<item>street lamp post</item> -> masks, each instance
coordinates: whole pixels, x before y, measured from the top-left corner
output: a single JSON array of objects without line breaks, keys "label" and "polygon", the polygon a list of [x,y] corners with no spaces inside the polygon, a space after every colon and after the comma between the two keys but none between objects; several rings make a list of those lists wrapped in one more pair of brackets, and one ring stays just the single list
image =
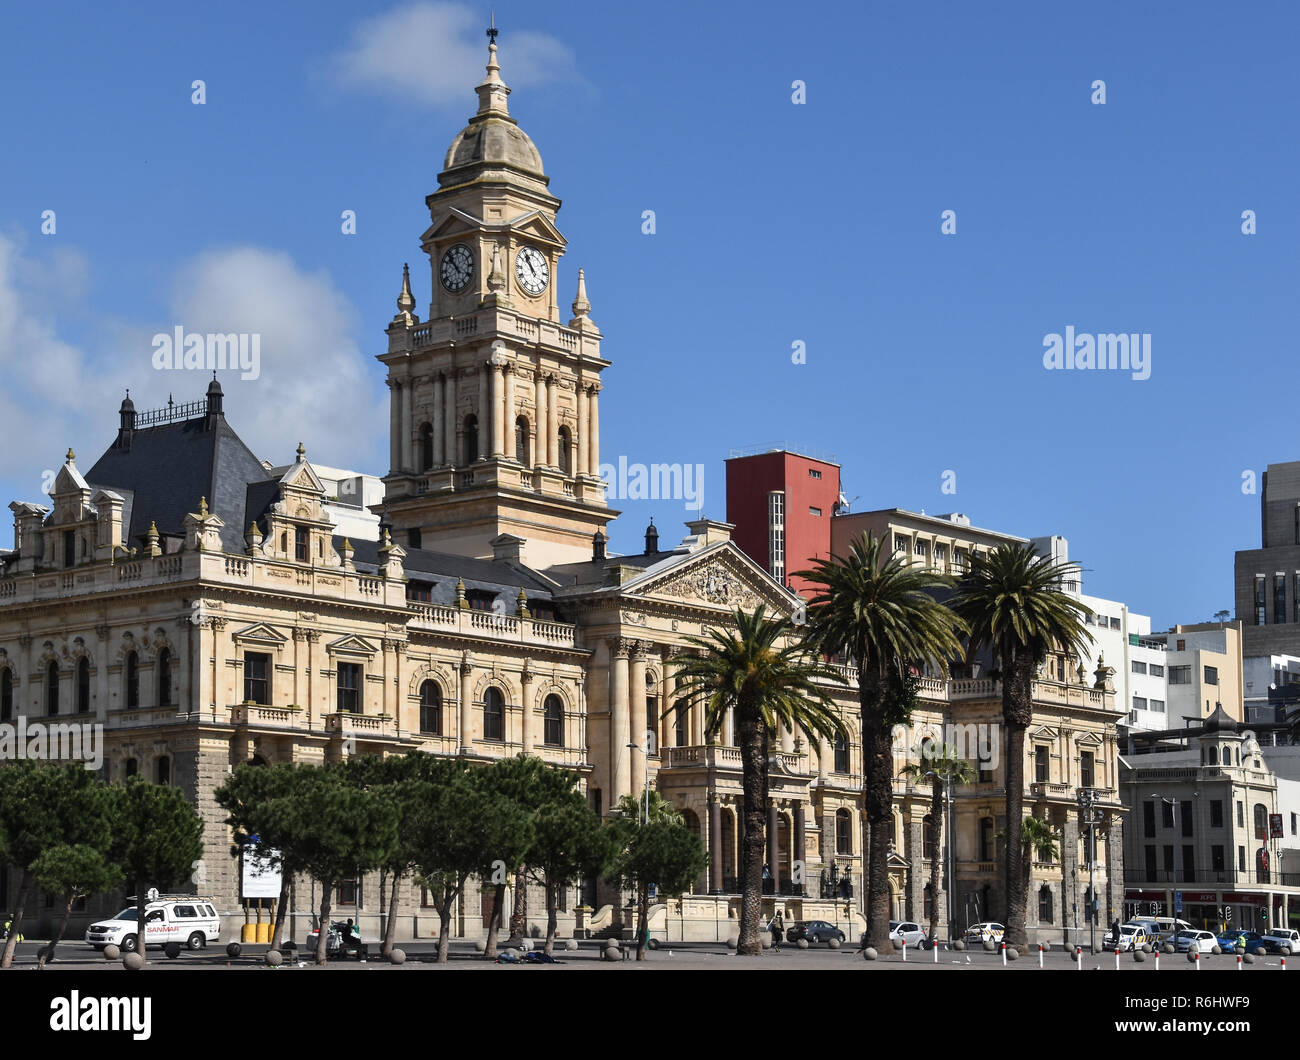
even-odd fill
[{"label": "street lamp post", "polygon": [[1095,886],[1095,830],[1096,812],[1095,805],[1098,800],[1098,791],[1090,788],[1080,788],[1077,796],[1081,820],[1087,825],[1089,874],[1089,898],[1086,910],[1089,922],[1090,944],[1090,952],[1096,948],[1095,932],[1097,916],[1099,912]]},{"label": "street lamp post", "polygon": [[643,737],[646,749],[635,743],[627,743],[627,748],[642,751],[644,764],[644,800],[642,820],[642,824],[648,824],[649,810],[649,766],[650,748],[656,734],[651,730],[645,730]]}]

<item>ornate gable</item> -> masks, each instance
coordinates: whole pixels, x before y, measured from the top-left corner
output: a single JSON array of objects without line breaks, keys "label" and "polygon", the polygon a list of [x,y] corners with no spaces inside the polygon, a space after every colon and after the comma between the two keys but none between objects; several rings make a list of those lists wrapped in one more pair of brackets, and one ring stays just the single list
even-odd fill
[{"label": "ornate gable", "polygon": [[792,615],[799,601],[776,582],[732,543],[723,542],[699,552],[688,555],[665,570],[651,571],[622,585],[624,596],[680,601],[693,606],[730,611],[737,609],[752,610],[762,603],[771,611]]}]

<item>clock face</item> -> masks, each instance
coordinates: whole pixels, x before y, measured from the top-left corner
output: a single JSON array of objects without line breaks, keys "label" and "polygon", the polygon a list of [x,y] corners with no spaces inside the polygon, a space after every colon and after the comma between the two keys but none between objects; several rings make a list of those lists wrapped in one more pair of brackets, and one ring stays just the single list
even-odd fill
[{"label": "clock face", "polygon": [[545,256],[535,248],[525,247],[519,251],[516,261],[516,273],[518,281],[525,291],[532,295],[538,295],[546,288],[549,278],[549,267]]},{"label": "clock face", "polygon": [[449,292],[456,293],[465,289],[473,275],[473,254],[465,244],[455,244],[446,251],[442,258],[439,271],[442,284]]}]

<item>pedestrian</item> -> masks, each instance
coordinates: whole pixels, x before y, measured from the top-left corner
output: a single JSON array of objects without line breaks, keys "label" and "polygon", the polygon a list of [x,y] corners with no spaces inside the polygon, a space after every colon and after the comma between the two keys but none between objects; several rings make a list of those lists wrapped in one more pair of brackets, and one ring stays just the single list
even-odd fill
[{"label": "pedestrian", "polygon": [[782,933],[782,921],[778,912],[773,918],[770,924],[770,928],[773,942],[771,947],[775,950],[779,950],[781,945]]},{"label": "pedestrian", "polygon": [[361,952],[361,942],[359,929],[355,926],[352,918],[348,918],[342,934],[342,940],[344,948],[345,957],[349,949],[355,951],[359,960]]},{"label": "pedestrian", "polygon": [[1120,923],[1118,919],[1115,919],[1111,926],[1111,938],[1115,945],[1118,945],[1120,938]]}]

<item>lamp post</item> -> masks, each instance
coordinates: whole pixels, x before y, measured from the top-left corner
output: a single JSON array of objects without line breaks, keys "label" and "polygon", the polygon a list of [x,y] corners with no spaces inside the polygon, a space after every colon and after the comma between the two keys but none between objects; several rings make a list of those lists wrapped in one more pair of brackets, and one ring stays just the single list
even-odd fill
[{"label": "lamp post", "polygon": [[645,730],[643,737],[645,744],[645,749],[635,743],[628,743],[626,747],[642,751],[644,764],[644,800],[642,824],[648,824],[649,810],[649,758],[651,753],[650,748],[654,740],[655,735],[652,730]]},{"label": "lamp post", "polygon": [[1087,910],[1090,938],[1090,951],[1095,950],[1096,945],[1095,936],[1096,921],[1099,910],[1095,887],[1095,830],[1096,814],[1095,805],[1098,799],[1098,792],[1091,788],[1080,788],[1077,797],[1081,820],[1086,824],[1088,832],[1089,896]]}]

